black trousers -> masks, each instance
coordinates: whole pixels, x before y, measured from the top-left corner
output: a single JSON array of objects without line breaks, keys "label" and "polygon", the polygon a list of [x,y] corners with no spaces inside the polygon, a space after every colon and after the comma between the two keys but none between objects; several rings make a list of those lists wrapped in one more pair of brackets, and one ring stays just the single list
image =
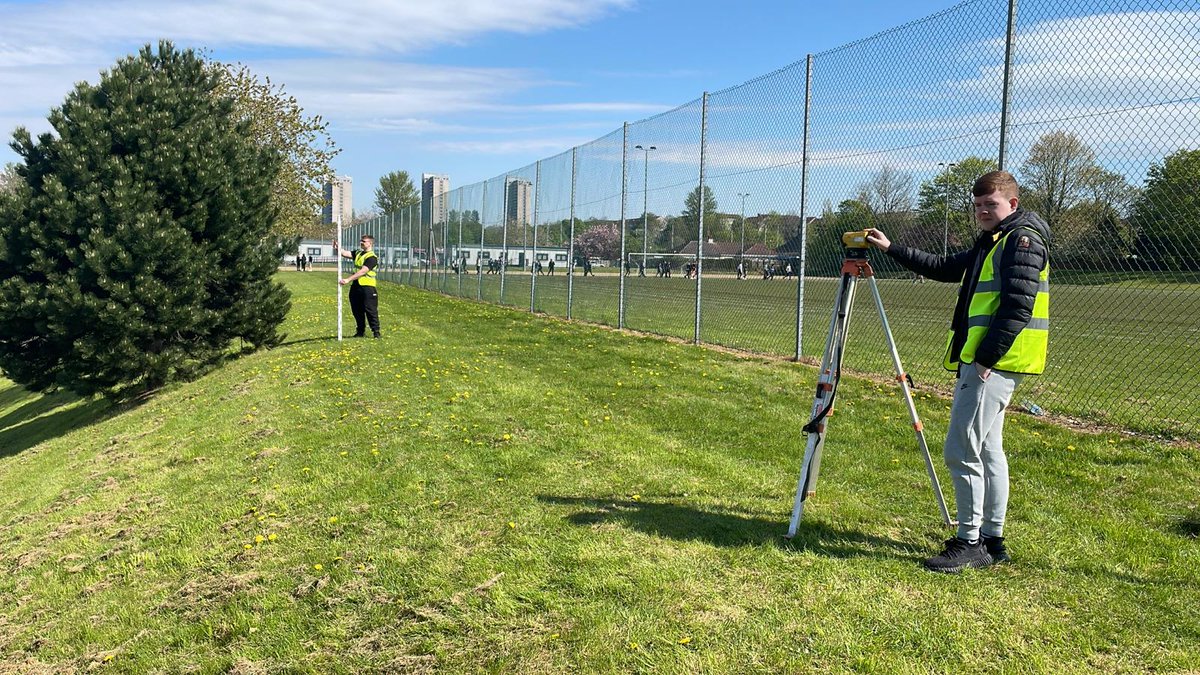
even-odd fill
[{"label": "black trousers", "polygon": [[350,287],[349,296],[351,308],[356,324],[356,335],[365,335],[365,325],[369,324],[373,334],[377,336],[380,334],[380,326],[378,316],[378,295],[376,287],[362,286],[355,283]]}]

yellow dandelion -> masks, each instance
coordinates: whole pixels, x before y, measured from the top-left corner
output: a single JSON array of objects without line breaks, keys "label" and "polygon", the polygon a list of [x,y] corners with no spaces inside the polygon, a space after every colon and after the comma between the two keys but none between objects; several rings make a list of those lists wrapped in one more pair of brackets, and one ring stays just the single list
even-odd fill
[{"label": "yellow dandelion", "polygon": [[507,524],[510,529],[515,529],[516,525],[514,521],[509,521]]},{"label": "yellow dandelion", "polygon": [[338,517],[336,516],[330,516],[327,521],[331,524],[336,524],[338,521]]},{"label": "yellow dandelion", "polygon": [[278,536],[276,533],[272,533],[267,536],[268,541],[273,541],[277,540]]},{"label": "yellow dandelion", "polygon": [[316,563],[318,564],[314,564],[313,568],[318,571],[324,570],[323,569],[323,565],[320,563]]},{"label": "yellow dandelion", "polygon": [[690,643],[693,639],[689,636],[684,636],[684,637],[679,638],[678,643],[682,645],[686,645]]},{"label": "yellow dandelion", "polygon": [[511,440],[512,437],[511,434],[506,433],[501,437],[506,441]]},{"label": "yellow dandelion", "polygon": [[261,543],[265,541],[265,537],[261,535],[256,535],[255,538],[255,543]]},{"label": "yellow dandelion", "polygon": [[1072,451],[1076,449],[1074,445],[1067,445],[1067,450]]},{"label": "yellow dandelion", "polygon": [[244,544],[243,548],[247,550],[249,550],[253,548],[253,547],[251,544],[247,543],[248,544]]}]

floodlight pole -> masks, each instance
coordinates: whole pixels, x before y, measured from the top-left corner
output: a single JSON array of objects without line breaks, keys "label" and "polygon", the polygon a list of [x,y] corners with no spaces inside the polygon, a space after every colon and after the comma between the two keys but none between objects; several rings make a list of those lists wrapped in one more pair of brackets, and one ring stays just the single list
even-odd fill
[{"label": "floodlight pole", "polygon": [[643,203],[644,209],[643,248],[642,268],[645,268],[648,251],[648,156],[649,152],[658,149],[653,145],[645,146],[636,144],[635,149],[643,150],[644,156],[644,190],[643,188],[644,199]]},{"label": "floodlight pole", "polygon": [[943,252],[943,257],[948,256],[948,223],[950,191],[950,171],[957,163],[951,163],[939,162],[938,167],[947,167],[943,173],[944,191],[945,189],[944,200],[945,205],[944,214],[944,229]]}]

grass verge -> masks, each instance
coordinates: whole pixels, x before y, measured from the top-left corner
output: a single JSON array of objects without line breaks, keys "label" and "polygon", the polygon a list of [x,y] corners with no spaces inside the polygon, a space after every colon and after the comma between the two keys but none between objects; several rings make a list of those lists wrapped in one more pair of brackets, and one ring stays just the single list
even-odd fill
[{"label": "grass verge", "polygon": [[[847,378],[842,385],[818,485],[796,539],[783,541],[815,373],[808,367],[720,353],[384,284],[381,294],[385,339],[334,341],[332,275],[283,275],[296,293],[285,345],[174,388],[133,409],[114,411],[94,402],[32,397],[13,387],[0,388],[0,541],[0,672],[58,672],[75,670],[243,672],[498,671],[534,672],[1063,671],[1179,671],[1200,669],[1200,549],[1191,527],[1200,500],[1198,450],[1113,435],[1083,435],[1014,413],[1005,432],[1014,482],[1008,534],[1015,564],[949,577],[925,573],[918,563],[945,538],[900,397],[889,387]],[[947,421],[947,401],[924,392],[917,402],[936,452]],[[19,431],[39,419],[50,422],[34,435]]]}]

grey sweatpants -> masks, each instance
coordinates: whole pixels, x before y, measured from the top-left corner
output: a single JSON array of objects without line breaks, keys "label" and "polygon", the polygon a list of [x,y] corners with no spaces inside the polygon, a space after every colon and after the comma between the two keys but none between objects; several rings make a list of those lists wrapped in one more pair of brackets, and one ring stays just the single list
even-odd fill
[{"label": "grey sweatpants", "polygon": [[1005,409],[1023,375],[994,369],[986,381],[980,379],[975,364],[965,364],[961,367],[954,395],[943,458],[952,477],[959,523],[957,537],[968,540],[976,540],[982,531],[990,536],[1002,536],[1009,493],[1009,473],[1002,440]]}]

